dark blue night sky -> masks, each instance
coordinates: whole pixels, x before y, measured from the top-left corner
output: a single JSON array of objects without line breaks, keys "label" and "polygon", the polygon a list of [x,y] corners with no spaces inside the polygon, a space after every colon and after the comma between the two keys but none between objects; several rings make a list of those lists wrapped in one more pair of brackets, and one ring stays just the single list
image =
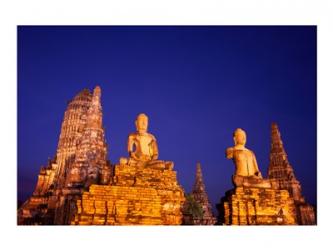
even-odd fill
[{"label": "dark blue night sky", "polygon": [[163,27],[128,27],[124,26],[84,27],[38,27],[20,26],[18,30],[18,200],[24,200],[33,192],[40,166],[46,163],[48,158],[55,155],[62,120],[67,102],[83,88],[93,89],[96,84],[101,85],[104,123],[111,162],[117,163],[120,156],[126,156],[126,143],[128,134],[135,130],[134,121],[138,113],[145,112],[150,118],[149,130],[157,137],[161,159],[174,161],[180,184],[189,192],[194,182],[196,161],[201,161],[207,191],[213,207],[228,189],[232,188],[231,177],[234,171],[233,163],[224,158],[225,148],[233,145],[232,132],[240,126],[248,133],[247,147],[256,153],[260,170],[266,177],[269,160],[270,140],[270,126],[273,121],[278,123],[289,159],[301,184],[307,201],[316,205],[317,154],[316,133],[317,100],[316,83],[316,26],[254,27],[215,26]]}]

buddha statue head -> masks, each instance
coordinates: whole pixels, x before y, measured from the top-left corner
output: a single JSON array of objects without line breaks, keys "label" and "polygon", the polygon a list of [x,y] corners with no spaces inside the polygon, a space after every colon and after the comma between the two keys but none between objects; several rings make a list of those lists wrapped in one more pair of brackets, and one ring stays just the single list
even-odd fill
[{"label": "buddha statue head", "polygon": [[138,115],[136,120],[135,123],[137,131],[139,134],[143,134],[147,132],[148,126],[148,118],[146,114],[142,113]]},{"label": "buddha statue head", "polygon": [[235,145],[241,146],[245,146],[246,142],[246,135],[245,131],[240,128],[238,128],[234,131],[233,136],[233,137]]}]

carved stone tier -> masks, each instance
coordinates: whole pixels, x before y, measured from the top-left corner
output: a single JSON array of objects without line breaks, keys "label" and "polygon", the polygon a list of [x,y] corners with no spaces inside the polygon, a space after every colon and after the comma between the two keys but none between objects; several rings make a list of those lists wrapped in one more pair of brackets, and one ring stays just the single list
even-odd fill
[{"label": "carved stone tier", "polygon": [[116,165],[113,180],[116,185],[125,186],[150,187],[164,189],[171,189],[179,187],[177,183],[176,172],[168,168],[167,164],[162,161],[159,161],[155,163],[157,164],[141,166],[120,165]]},{"label": "carved stone tier", "polygon": [[221,199],[221,204],[218,205],[221,222],[226,225],[293,225],[297,224],[296,219],[296,214],[294,202],[287,190],[279,190],[268,188],[242,187],[237,187],[231,190],[226,193],[226,196]]},{"label": "carved stone tier", "polygon": [[46,166],[41,167],[38,177],[37,183],[35,189],[33,193],[34,196],[42,196],[49,192],[53,190],[54,186],[54,182],[56,171],[58,166],[55,160],[49,160],[48,165]]},{"label": "carved stone tier", "polygon": [[117,225],[177,225],[181,224],[182,220],[181,208],[185,199],[182,187],[178,185],[176,177],[176,172],[172,170],[161,160],[156,163],[149,166],[131,166],[126,164],[116,165],[113,181],[113,185],[91,185],[88,192],[84,192],[81,199],[77,200],[77,213],[71,224],[76,225],[94,225],[98,224]]}]

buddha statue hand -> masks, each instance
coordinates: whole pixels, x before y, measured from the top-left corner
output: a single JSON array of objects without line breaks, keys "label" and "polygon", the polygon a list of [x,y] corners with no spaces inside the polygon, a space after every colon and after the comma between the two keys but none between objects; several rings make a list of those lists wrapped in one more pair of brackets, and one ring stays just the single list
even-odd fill
[{"label": "buddha statue hand", "polygon": [[233,147],[229,147],[228,149],[227,147],[225,154],[227,159],[232,159],[233,157],[234,148]]},{"label": "buddha statue hand", "polygon": [[135,152],[129,152],[130,158],[137,160],[138,160],[137,156],[136,156]]}]

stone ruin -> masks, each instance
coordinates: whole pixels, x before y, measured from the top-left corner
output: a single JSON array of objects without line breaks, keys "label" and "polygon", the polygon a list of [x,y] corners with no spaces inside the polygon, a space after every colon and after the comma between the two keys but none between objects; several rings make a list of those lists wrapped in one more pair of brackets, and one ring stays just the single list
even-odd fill
[{"label": "stone ruin", "polygon": [[[101,89],[97,85],[92,94],[88,89],[84,89],[69,102],[63,120],[56,155],[41,167],[33,194],[18,210],[18,225],[181,225],[187,215],[182,213],[185,200],[184,191],[178,182],[173,162],[158,160],[158,147],[156,138],[148,132],[148,118],[144,113],[138,116],[136,122],[137,131],[129,135],[127,148],[129,156],[120,158],[119,163],[113,164],[108,160],[108,148],[105,138],[101,100]],[[314,208],[306,202],[301,193],[301,186],[287,157],[277,125],[273,123],[272,127],[270,161],[267,179],[263,179],[256,162],[254,153],[244,147],[246,139],[239,129],[235,136],[235,147],[227,149],[227,157],[234,160],[236,172],[233,177],[234,189],[228,191],[217,206],[219,212],[218,223],[213,214],[203,180],[201,166],[197,165],[196,180],[191,194],[203,210],[203,218],[184,224],[201,225],[212,225],[216,224],[237,225],[316,225],[316,218]],[[248,162],[244,166],[244,160]]]}]

